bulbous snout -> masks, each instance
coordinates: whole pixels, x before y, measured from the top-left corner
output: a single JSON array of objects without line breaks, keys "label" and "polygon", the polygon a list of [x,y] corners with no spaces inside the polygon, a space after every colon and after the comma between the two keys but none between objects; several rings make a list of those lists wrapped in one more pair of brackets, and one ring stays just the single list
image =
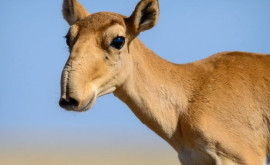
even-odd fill
[{"label": "bulbous snout", "polygon": [[77,97],[74,97],[77,95],[70,95],[66,93],[62,95],[59,101],[59,103],[60,107],[65,108],[63,109],[70,110],[80,112],[86,111],[91,108],[95,101],[97,96],[95,92],[91,92],[92,94],[88,97],[82,100]]},{"label": "bulbous snout", "polygon": [[63,70],[61,80],[61,96],[59,102],[60,107],[61,107],[67,110],[71,110],[80,112],[88,110],[93,104],[95,100],[96,96],[96,92],[92,85],[85,86],[85,81],[86,83],[85,77],[87,76],[82,76],[81,69],[75,66],[72,67],[72,65],[68,63],[67,64]]},{"label": "bulbous snout", "polygon": [[61,107],[67,110],[70,110],[79,112],[86,111],[91,108],[95,101],[97,96],[97,93],[95,89],[90,86],[85,90],[81,87],[79,83],[75,83],[73,82],[77,82],[72,79],[67,80],[69,81],[64,81],[67,79],[63,79],[65,80],[62,80],[61,89],[61,96],[59,102],[60,107]]}]

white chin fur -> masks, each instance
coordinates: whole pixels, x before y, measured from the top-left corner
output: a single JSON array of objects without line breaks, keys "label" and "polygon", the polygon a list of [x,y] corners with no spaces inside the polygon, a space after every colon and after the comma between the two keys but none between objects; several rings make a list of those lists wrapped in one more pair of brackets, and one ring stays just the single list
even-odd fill
[{"label": "white chin fur", "polygon": [[116,87],[112,87],[104,91],[101,91],[98,95],[98,97],[108,94],[109,94],[115,91]]}]

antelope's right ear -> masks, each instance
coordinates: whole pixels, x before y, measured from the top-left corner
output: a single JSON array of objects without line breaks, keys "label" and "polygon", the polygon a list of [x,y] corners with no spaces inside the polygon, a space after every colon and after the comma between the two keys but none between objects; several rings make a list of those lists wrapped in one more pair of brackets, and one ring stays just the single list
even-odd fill
[{"label": "antelope's right ear", "polygon": [[134,37],[135,37],[141,32],[149,29],[153,27],[156,23],[158,19],[159,13],[159,7],[158,0],[141,0],[136,7],[132,15],[127,19],[128,27],[131,33],[133,33]]},{"label": "antelope's right ear", "polygon": [[70,25],[72,25],[78,21],[83,19],[90,15],[84,7],[76,0],[64,0],[63,3],[62,13],[65,19],[69,24]]}]

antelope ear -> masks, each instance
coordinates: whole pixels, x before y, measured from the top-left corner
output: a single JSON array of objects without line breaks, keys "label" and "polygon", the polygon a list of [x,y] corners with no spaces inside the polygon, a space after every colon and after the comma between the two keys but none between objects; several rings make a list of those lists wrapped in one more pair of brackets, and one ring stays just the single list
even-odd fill
[{"label": "antelope ear", "polygon": [[137,35],[141,32],[149,29],[153,27],[156,23],[158,19],[159,13],[159,7],[158,0],[141,0],[136,7],[133,13],[127,20],[130,30]]},{"label": "antelope ear", "polygon": [[67,22],[71,25],[77,22],[78,21],[83,19],[90,15],[84,7],[76,0],[65,0],[63,1],[63,5],[62,12],[63,16]]}]

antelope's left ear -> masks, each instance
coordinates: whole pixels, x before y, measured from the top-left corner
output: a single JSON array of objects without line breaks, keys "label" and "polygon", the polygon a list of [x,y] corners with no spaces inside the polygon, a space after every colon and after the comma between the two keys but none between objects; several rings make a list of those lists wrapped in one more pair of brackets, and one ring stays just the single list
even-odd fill
[{"label": "antelope's left ear", "polygon": [[127,20],[128,26],[129,26],[129,30],[136,36],[141,32],[149,29],[153,27],[156,23],[158,19],[159,13],[159,7],[158,0],[141,0],[138,4],[133,13]]},{"label": "antelope's left ear", "polygon": [[90,15],[84,7],[76,0],[63,0],[63,4],[62,13],[65,19],[69,24],[70,25],[72,25],[78,21],[79,21],[85,18]]}]

